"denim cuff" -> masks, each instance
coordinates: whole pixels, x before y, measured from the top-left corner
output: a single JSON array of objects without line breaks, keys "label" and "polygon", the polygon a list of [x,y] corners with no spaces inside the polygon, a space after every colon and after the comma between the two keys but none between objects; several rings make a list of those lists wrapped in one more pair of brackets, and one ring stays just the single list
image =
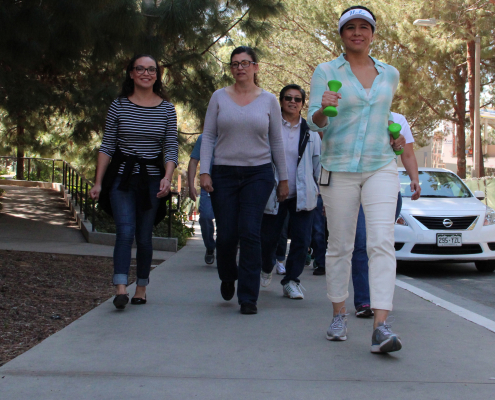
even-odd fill
[{"label": "denim cuff", "polygon": [[138,278],[136,282],[136,285],[139,286],[147,286],[149,283],[149,278],[142,279]]},{"label": "denim cuff", "polygon": [[122,284],[127,285],[128,285],[128,275],[126,274],[114,274],[113,277],[113,284],[116,285]]}]

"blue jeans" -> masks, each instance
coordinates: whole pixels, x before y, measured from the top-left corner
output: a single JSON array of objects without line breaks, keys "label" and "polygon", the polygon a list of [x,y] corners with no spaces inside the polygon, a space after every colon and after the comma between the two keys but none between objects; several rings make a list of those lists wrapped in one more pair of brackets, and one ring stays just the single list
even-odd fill
[{"label": "blue jeans", "polygon": [[121,284],[127,285],[130,266],[132,245],[135,237],[137,246],[136,260],[137,264],[137,286],[147,286],[149,282],[149,277],[153,252],[152,247],[152,233],[154,220],[160,201],[156,196],[159,191],[160,176],[149,176],[149,191],[152,208],[146,211],[142,210],[140,198],[138,194],[139,175],[135,174],[130,179],[129,190],[125,191],[116,189],[122,180],[120,174],[114,181],[110,194],[110,198],[114,220],[116,225],[116,241],[114,249],[114,272],[113,281],[114,285]]},{"label": "blue jeans", "polygon": [[272,265],[275,265],[276,261],[283,262],[285,261],[285,259],[287,251],[288,231],[289,227],[289,215],[288,213],[284,222],[276,250],[274,257],[272,260]]},{"label": "blue jeans", "polygon": [[[368,259],[366,245],[366,228],[364,211],[361,205],[360,207],[357,224],[354,249],[352,257],[352,278],[354,290],[354,304],[356,308],[365,304],[370,304],[369,278],[368,275]],[[402,197],[399,191],[395,218],[397,219],[402,207]]]},{"label": "blue jeans", "polygon": [[326,233],[325,235],[326,223],[326,218],[323,214],[323,201],[321,195],[318,195],[317,206],[313,211],[314,217],[313,216],[312,234],[311,247],[313,250],[313,254],[316,264],[320,267],[325,267],[325,255],[327,246]]},{"label": "blue jeans", "polygon": [[[220,281],[228,282],[238,280],[237,293],[239,304],[246,303],[256,304],[258,299],[260,283],[261,257],[260,233],[263,214],[267,202],[275,183],[273,171],[271,163],[258,166],[234,166],[214,165],[212,169],[212,182],[214,190],[211,194],[212,205],[216,220],[217,232],[216,248],[217,254],[217,264]],[[237,267],[236,259],[238,242],[240,242],[239,266]]]},{"label": "blue jeans", "polygon": [[311,230],[313,219],[313,211],[296,211],[297,202],[297,198],[291,198],[279,204],[278,215],[263,214],[263,219],[261,233],[262,265],[262,270],[267,273],[271,273],[273,269],[274,263],[272,262],[277,245],[287,214],[290,214],[291,236],[291,242],[286,264],[286,274],[281,282],[282,286],[292,280],[293,281],[299,283],[299,277],[304,269],[307,250],[309,246],[311,238]]},{"label": "blue jeans", "polygon": [[207,250],[211,251],[215,249],[215,244],[214,233],[215,229],[213,221],[215,218],[213,211],[210,194],[203,189],[201,189],[201,195],[199,205],[199,222],[201,229],[202,236],[205,246]]}]

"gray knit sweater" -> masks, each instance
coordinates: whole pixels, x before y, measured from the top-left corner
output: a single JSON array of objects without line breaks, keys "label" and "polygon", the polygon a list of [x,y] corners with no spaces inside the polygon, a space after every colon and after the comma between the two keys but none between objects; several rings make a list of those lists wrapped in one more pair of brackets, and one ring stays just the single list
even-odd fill
[{"label": "gray knit sweater", "polygon": [[256,166],[269,163],[273,160],[281,180],[287,180],[287,171],[282,134],[280,105],[274,95],[264,90],[256,99],[246,106],[241,107],[234,102],[224,88],[214,92],[210,100],[205,119],[200,156],[201,160],[200,174],[209,173],[211,159],[214,151],[214,165],[251,166]]}]

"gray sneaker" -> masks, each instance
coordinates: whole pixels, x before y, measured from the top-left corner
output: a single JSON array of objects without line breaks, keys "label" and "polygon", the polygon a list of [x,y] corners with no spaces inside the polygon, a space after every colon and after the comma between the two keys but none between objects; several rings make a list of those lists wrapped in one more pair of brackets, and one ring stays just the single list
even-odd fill
[{"label": "gray sneaker", "polygon": [[372,336],[371,353],[385,353],[397,351],[402,348],[402,343],[400,337],[396,334],[392,332],[391,327],[391,321],[381,324],[375,329]]},{"label": "gray sneaker", "polygon": [[341,312],[334,316],[330,325],[327,331],[326,338],[331,341],[345,341],[347,338],[347,314]]}]

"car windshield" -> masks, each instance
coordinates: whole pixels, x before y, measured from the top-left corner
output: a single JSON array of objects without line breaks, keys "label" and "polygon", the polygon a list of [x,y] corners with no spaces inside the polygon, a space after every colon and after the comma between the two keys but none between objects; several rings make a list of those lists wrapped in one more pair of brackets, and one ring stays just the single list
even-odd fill
[{"label": "car windshield", "polygon": [[[469,190],[461,180],[455,175],[449,172],[437,171],[419,171],[419,183],[421,187],[421,197],[456,198],[466,198],[472,196]],[[406,171],[399,171],[400,183],[400,190],[403,197],[411,197],[412,193],[410,187],[410,180]]]}]

